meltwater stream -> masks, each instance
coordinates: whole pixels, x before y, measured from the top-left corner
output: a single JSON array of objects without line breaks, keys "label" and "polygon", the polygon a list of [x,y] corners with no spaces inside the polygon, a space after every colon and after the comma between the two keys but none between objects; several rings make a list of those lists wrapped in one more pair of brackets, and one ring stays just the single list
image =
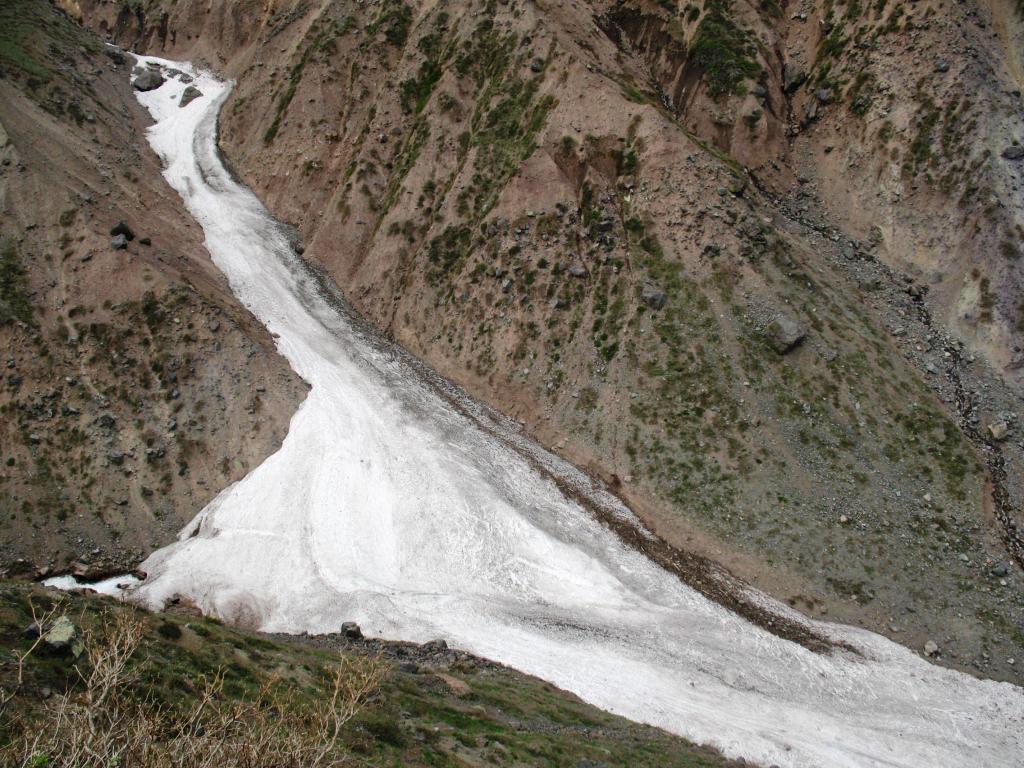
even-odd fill
[{"label": "meltwater stream", "polygon": [[[152,555],[142,567],[150,575],[132,594],[155,608],[176,593],[192,598],[204,612],[273,632],[336,632],[342,621],[355,619],[369,634],[418,642],[443,636],[450,644],[544,678],[605,709],[720,748],[726,755],[782,766],[1020,766],[1024,760],[1024,690],[939,668],[880,636],[847,627],[813,622],[815,630],[861,651],[818,654],[768,633],[706,599],[620,541],[506,441],[496,439],[423,379],[405,357],[363,331],[324,292],[293,253],[285,235],[255,196],[231,178],[216,153],[216,119],[230,85],[185,64],[141,58],[189,73],[204,95],[183,108],[177,106],[185,84],[175,77],[139,98],[156,120],[147,137],[166,165],[165,177],[204,229],[207,248],[238,297],[275,336],[279,350],[311,387],[280,450],[209,504],[174,544]],[[533,445],[541,464],[559,461]]]}]

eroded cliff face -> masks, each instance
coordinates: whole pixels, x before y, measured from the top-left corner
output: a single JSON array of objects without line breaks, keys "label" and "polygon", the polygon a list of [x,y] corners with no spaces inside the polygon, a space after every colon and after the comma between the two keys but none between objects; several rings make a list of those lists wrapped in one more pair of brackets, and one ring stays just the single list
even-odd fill
[{"label": "eroded cliff face", "polygon": [[[874,628],[916,647],[935,637],[946,662],[1010,678],[1023,640],[1019,553],[1020,452],[1016,439],[1011,298],[1015,261],[987,244],[1007,241],[1020,205],[979,203],[1013,186],[1012,166],[996,152],[1002,116],[981,113],[1006,95],[978,75],[1001,60],[992,44],[935,68],[936,40],[953,51],[973,44],[975,29],[956,20],[985,18],[970,3],[824,4],[593,2],[179,2],[81,4],[88,24],[148,53],[201,60],[238,81],[221,117],[221,142],[230,163],[276,214],[301,232],[305,258],[323,267],[365,317],[468,391],[514,417],[543,442],[603,479],[670,543],[717,557],[749,580],[800,607]],[[1004,421],[1012,439],[995,442]],[[921,112],[925,93],[938,112]]]},{"label": "eroded cliff face", "polygon": [[7,576],[33,577],[73,568],[79,573],[125,572],[153,549],[167,543],[222,488],[245,474],[278,446],[304,393],[303,385],[274,351],[272,340],[236,301],[203,247],[200,232],[166,184],[142,134],[148,123],[129,86],[130,61],[45,2],[17,1],[0,8],[0,239],[0,345],[3,349],[0,395],[0,513],[4,521],[0,560]]},{"label": "eroded cliff face", "polygon": [[[984,356],[1011,383],[1020,386],[1021,267],[1022,237],[1021,175],[1024,167],[1017,149],[1024,130],[1021,118],[1021,12],[1013,3],[895,2],[806,2],[785,3],[706,2],[701,11],[676,11],[662,3],[610,2],[600,22],[635,64],[634,79],[656,89],[689,129],[737,159],[774,195],[813,199],[845,236],[874,243],[876,257],[924,285],[930,310],[974,352]],[[792,190],[794,179],[804,180],[796,193]]]},{"label": "eroded cliff face", "polygon": [[1008,382],[1021,385],[1021,263],[1023,223],[1020,184],[1024,168],[1017,148],[1022,135],[1020,83],[1012,76],[1015,58],[1004,51],[1021,19],[1015,13],[1011,26],[998,26],[983,3],[932,3],[896,4],[855,17],[850,7],[827,18],[819,12],[807,20],[822,29],[822,39],[804,51],[804,60],[813,61],[812,84],[793,101],[797,116],[804,118],[823,94],[828,106],[818,107],[819,118],[793,141],[793,161],[796,168],[813,170],[814,189],[829,217],[847,233],[879,242],[879,256],[923,285],[927,307],[975,354],[985,357]]}]

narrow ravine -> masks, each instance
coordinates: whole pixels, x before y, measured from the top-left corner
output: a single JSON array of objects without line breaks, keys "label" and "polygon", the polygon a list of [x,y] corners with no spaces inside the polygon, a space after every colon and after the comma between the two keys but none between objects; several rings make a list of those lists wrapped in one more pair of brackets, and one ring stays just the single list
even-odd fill
[{"label": "narrow ravine", "polygon": [[[752,599],[820,636],[855,649],[819,653],[770,633],[698,593],[615,535],[565,488],[587,483],[536,445],[513,451],[471,416],[472,404],[459,409],[398,352],[363,329],[296,258],[283,231],[252,193],[232,180],[217,155],[215,122],[230,85],[184,64],[141,59],[189,73],[204,96],[178,107],[185,84],[175,77],[139,98],[156,120],[147,137],[166,165],[165,176],[204,230],[210,254],[238,297],[275,336],[279,350],[311,387],[279,451],[213,501],[183,532],[178,542],[156,553],[142,566],[149,576],[131,595],[156,608],[176,594],[191,599],[205,612],[245,626],[279,632],[334,632],[344,620],[358,621],[368,634],[420,642],[441,636],[454,646],[542,677],[605,709],[723,749],[727,755],[778,766],[1018,766],[1024,751],[1024,690],[933,666],[905,648],[866,631],[804,620],[759,594]],[[621,519],[632,525],[629,511],[605,500]]]}]

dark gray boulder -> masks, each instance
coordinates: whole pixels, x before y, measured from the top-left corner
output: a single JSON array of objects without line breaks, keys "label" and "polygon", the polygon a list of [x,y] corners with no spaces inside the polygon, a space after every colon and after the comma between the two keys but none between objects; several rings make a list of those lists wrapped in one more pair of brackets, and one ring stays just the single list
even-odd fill
[{"label": "dark gray boulder", "polygon": [[203,96],[202,92],[197,88],[189,84],[184,91],[179,102],[179,107],[183,108],[185,107],[197,98]]},{"label": "dark gray boulder", "polygon": [[105,55],[109,58],[114,65],[123,65],[126,61],[125,54],[119,48],[107,47],[104,50]]},{"label": "dark gray boulder", "polygon": [[165,78],[158,69],[146,67],[144,68],[136,68],[134,72],[135,77],[132,82],[134,88],[139,91],[144,92],[150,91],[158,88],[164,84]]},{"label": "dark gray boulder", "polygon": [[802,66],[794,62],[787,62],[784,67],[784,91],[787,93],[792,93],[798,89],[807,79],[808,75]]},{"label": "dark gray boulder", "polygon": [[125,239],[129,241],[134,240],[135,235],[132,229],[123,221],[120,221],[110,229],[110,236],[115,237],[120,235],[125,237]]}]

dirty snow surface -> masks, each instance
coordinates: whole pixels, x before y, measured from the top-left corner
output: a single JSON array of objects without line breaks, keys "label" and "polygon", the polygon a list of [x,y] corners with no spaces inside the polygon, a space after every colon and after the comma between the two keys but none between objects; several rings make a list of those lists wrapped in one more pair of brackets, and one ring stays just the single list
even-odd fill
[{"label": "dirty snow surface", "polygon": [[184,108],[177,106],[185,85],[176,76],[139,98],[156,120],[147,137],[166,165],[165,176],[205,231],[207,247],[237,296],[275,336],[279,350],[311,387],[280,450],[209,504],[174,544],[152,555],[142,568],[150,575],[133,596],[157,608],[176,593],[193,599],[204,612],[266,631],[326,633],[353,619],[370,635],[415,641],[443,638],[451,645],[537,675],[605,709],[717,747],[730,756],[782,766],[1020,766],[1024,760],[1024,690],[932,666],[913,652],[869,632],[816,622],[815,630],[861,651],[816,654],[750,624],[700,595],[625,545],[579,503],[564,496],[543,468],[553,469],[583,488],[587,480],[520,437],[496,415],[494,431],[481,427],[480,410],[444,388],[404,355],[366,332],[297,259],[284,232],[253,194],[230,178],[215,150],[216,118],[231,85],[187,65],[142,58],[192,74],[203,95]]}]

